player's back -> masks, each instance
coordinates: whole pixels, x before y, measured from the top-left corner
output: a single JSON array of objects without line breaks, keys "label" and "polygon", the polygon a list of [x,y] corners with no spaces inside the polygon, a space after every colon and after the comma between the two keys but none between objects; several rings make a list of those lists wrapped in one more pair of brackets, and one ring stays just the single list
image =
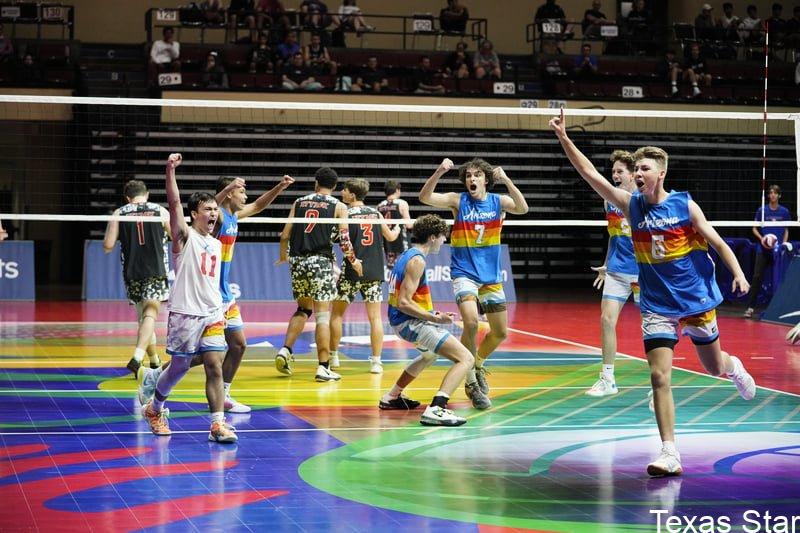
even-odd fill
[{"label": "player's back", "polygon": [[335,198],[328,195],[313,193],[296,200],[294,204],[294,217],[299,218],[304,218],[309,221],[304,224],[293,224],[291,232],[289,254],[292,257],[315,255],[333,256],[331,237],[336,226],[332,224],[322,223],[315,223],[314,219],[335,217],[336,205],[340,202]]},{"label": "player's back", "polygon": [[[401,230],[397,239],[393,241],[383,240],[384,251],[388,253],[402,254],[408,247],[407,240],[407,234],[405,225],[401,225]],[[396,219],[401,219],[402,215],[400,211],[400,201],[387,199],[378,204],[377,209],[385,219],[389,220]]]},{"label": "player's back", "polygon": [[[130,203],[123,206],[119,209],[119,216],[130,217],[133,221],[119,221],[119,238],[121,245],[121,256],[123,267],[123,275],[126,281],[148,279],[154,277],[166,276],[164,246],[166,234],[162,222],[162,208],[157,204],[150,202]],[[158,220],[158,222],[143,221],[145,219]]]},{"label": "player's back", "polygon": [[[368,223],[349,223],[349,233],[356,257],[362,261],[363,275],[359,277],[348,261],[345,261],[345,277],[351,281],[376,281],[383,280],[384,275],[383,238],[381,231],[381,226]],[[380,215],[377,209],[367,206],[356,206],[348,209],[348,218],[352,219],[373,220],[379,220]]]}]

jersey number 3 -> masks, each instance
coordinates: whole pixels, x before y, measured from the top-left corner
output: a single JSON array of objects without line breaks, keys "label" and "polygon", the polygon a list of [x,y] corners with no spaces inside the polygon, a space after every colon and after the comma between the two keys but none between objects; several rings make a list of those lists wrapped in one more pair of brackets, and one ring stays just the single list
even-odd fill
[{"label": "jersey number 3", "polygon": [[[214,277],[217,263],[217,255],[210,255],[206,252],[201,252],[201,273],[210,277]],[[210,262],[210,269],[206,264]]]},{"label": "jersey number 3", "polygon": [[360,242],[362,246],[368,246],[372,245],[374,241],[373,226],[372,224],[360,224],[360,228],[362,233],[362,238]]}]

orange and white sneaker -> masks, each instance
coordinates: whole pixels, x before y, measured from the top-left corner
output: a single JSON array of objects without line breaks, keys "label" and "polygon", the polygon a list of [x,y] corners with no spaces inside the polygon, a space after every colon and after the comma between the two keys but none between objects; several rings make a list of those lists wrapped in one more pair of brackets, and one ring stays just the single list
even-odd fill
[{"label": "orange and white sneaker", "polygon": [[168,436],[172,434],[168,424],[169,409],[163,409],[159,412],[155,412],[152,406],[152,400],[143,405],[141,410],[142,416],[147,420],[154,435],[161,436]]},{"label": "orange and white sneaker", "polygon": [[235,432],[233,427],[223,421],[224,422],[213,422],[208,437],[208,441],[223,443],[234,443],[238,441],[238,437]]}]

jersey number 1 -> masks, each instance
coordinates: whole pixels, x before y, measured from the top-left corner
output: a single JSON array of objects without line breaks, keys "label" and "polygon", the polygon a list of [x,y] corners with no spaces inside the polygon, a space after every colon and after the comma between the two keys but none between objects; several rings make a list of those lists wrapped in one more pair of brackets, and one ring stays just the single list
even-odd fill
[{"label": "jersey number 1", "polygon": [[[205,252],[201,252],[201,272],[203,275],[207,275],[211,277],[215,277],[215,272],[217,261],[217,255],[210,255]],[[207,260],[210,256],[210,269],[207,268]]]}]

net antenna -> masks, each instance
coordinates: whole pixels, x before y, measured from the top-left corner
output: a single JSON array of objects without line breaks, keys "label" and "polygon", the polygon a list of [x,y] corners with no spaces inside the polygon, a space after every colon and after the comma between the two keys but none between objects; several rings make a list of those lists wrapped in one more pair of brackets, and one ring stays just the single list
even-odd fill
[{"label": "net antenna", "polygon": [[761,191],[762,192],[761,203],[761,222],[764,223],[765,219],[765,199],[766,185],[767,149],[768,135],[767,131],[768,113],[768,78],[769,56],[769,21],[765,21],[765,39],[763,52],[765,60],[764,65],[763,117],[762,164]]}]

